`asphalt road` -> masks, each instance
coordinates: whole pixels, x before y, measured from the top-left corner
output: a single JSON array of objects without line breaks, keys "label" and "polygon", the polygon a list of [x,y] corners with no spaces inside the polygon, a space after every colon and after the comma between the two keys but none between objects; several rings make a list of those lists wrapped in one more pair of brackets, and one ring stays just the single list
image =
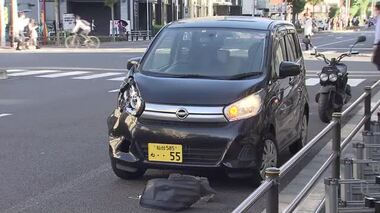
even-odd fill
[{"label": "asphalt road", "polygon": [[[9,79],[0,81],[0,212],[161,212],[155,210],[140,208],[138,198],[143,190],[147,180],[158,177],[166,177],[171,171],[149,170],[142,180],[126,181],[119,179],[112,173],[108,158],[106,118],[116,105],[116,95],[113,91],[120,85],[120,79],[124,74],[123,69],[128,58],[141,55],[141,51],[134,52],[129,46],[128,53],[123,52],[122,46],[118,51],[105,53],[100,50],[95,53],[59,51],[55,53],[15,52],[0,52],[0,67],[11,70]],[[202,201],[184,212],[229,212],[250,193],[254,190],[246,181],[228,179],[221,173],[196,173],[196,175],[209,176],[212,187],[218,192],[216,198],[208,203]],[[371,63],[369,56],[356,56],[346,61],[353,76],[353,101],[362,93],[364,86],[369,85],[379,78],[380,74]],[[362,32],[356,33],[323,33],[315,35],[312,41],[322,51],[343,52]],[[311,113],[309,129],[309,139],[317,134],[325,125],[318,120],[317,105],[312,99],[319,88],[314,80],[309,80],[308,89],[310,97]],[[323,63],[315,60],[305,54],[308,79],[316,78],[314,73],[320,69]],[[373,37],[372,32],[366,32],[368,41],[358,46],[359,50],[366,54],[371,53]],[[282,161],[287,161],[289,153],[282,153]]]}]

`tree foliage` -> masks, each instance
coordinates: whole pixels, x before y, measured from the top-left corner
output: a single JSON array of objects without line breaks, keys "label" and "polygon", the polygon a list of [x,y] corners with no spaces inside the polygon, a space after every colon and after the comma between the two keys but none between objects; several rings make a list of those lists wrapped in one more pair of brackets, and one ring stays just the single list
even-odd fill
[{"label": "tree foliage", "polygon": [[307,0],[307,2],[313,6],[319,5],[318,4],[323,2],[323,0]]},{"label": "tree foliage", "polygon": [[329,12],[328,14],[329,18],[333,18],[337,16],[340,8],[336,5],[335,5],[331,7],[330,6]]},{"label": "tree foliage", "polygon": [[304,11],[304,8],[306,4],[306,0],[293,0],[292,2],[291,0],[292,14],[292,19],[293,23],[295,23],[296,17],[298,14]]},{"label": "tree foliage", "polygon": [[352,2],[352,6],[350,10],[350,15],[354,17],[357,16],[361,17],[367,15],[367,13],[368,7],[370,3],[369,0],[355,0]]},{"label": "tree foliage", "polygon": [[105,6],[107,6],[111,8],[115,7],[113,6],[119,1],[117,0],[104,0],[104,1]]}]

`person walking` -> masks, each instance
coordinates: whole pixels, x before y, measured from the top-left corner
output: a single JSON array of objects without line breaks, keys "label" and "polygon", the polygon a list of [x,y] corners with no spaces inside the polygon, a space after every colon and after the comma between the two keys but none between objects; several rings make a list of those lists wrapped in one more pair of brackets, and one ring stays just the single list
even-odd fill
[{"label": "person walking", "polygon": [[26,27],[27,27],[29,23],[29,19],[27,18],[26,17],[24,12],[19,12],[18,15],[18,17],[16,21],[15,35],[15,40],[17,41],[17,45],[16,50],[21,50],[21,44],[22,46],[25,42],[25,32],[24,32]]},{"label": "person walking", "polygon": [[374,47],[374,51],[372,61],[377,67],[377,68],[380,72],[380,2],[376,2],[375,9],[376,18],[375,19],[375,34]]},{"label": "person walking", "polygon": [[[311,18],[308,13],[305,13],[304,16],[305,20],[304,18],[304,37],[307,39],[311,39],[311,37],[313,33],[312,31],[313,27],[313,22]],[[305,49],[308,50],[309,50],[309,44],[307,43],[305,43]]]},{"label": "person walking", "polygon": [[40,49],[39,45],[38,44],[38,35],[37,30],[38,26],[36,24],[34,19],[31,19],[29,25],[28,24],[30,35],[29,33],[30,39],[30,43],[34,46],[35,46],[36,49]]}]

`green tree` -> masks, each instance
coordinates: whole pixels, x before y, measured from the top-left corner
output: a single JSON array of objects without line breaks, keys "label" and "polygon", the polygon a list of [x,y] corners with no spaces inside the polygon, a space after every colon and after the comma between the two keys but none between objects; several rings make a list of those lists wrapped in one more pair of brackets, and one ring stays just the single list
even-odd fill
[{"label": "green tree", "polygon": [[363,16],[366,16],[367,14],[368,8],[370,4],[369,0],[354,0],[352,3],[352,7],[350,9],[350,15],[354,17],[357,16],[359,16],[362,21]]},{"label": "green tree", "polygon": [[315,6],[323,2],[323,0],[307,0],[307,2],[313,6],[312,16],[314,17],[315,10]]},{"label": "green tree", "polygon": [[292,21],[294,24],[296,20],[296,16],[303,11],[306,4],[306,0],[294,0],[291,2],[292,8]]},{"label": "green tree", "polygon": [[106,6],[110,7],[111,11],[112,28],[112,36],[114,42],[115,40],[115,33],[114,18],[114,10],[115,4],[119,1],[117,0],[105,0],[104,3]]},{"label": "green tree", "polygon": [[335,6],[330,7],[329,12],[328,14],[329,18],[333,18],[337,16],[339,11],[339,7],[337,5],[333,5]]}]

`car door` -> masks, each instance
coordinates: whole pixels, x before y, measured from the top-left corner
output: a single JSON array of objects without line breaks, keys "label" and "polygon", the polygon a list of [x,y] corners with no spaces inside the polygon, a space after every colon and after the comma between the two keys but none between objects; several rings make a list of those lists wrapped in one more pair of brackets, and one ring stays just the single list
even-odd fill
[{"label": "car door", "polygon": [[287,59],[287,54],[285,44],[285,37],[287,31],[283,30],[276,33],[274,37],[273,43],[272,70],[272,81],[276,88],[276,94],[278,102],[277,108],[275,108],[275,113],[276,137],[280,150],[286,146],[290,135],[291,127],[288,122],[291,118],[290,112],[291,112],[293,106],[290,94],[291,89],[289,85],[289,78],[279,79],[279,69],[281,62],[286,61]]},{"label": "car door", "polygon": [[[288,111],[289,115],[287,122],[290,128],[288,134],[288,139],[289,139],[288,143],[292,142],[299,138],[298,132],[298,128],[300,120],[302,115],[303,109],[302,103],[303,81],[303,73],[296,76],[288,77],[289,89],[288,99],[289,103],[290,111]],[[297,63],[301,66],[301,70],[304,70],[304,66],[303,59],[301,54],[299,54],[298,48],[299,42],[296,43],[295,39],[297,38],[294,30],[288,30],[286,35],[284,36],[286,52],[287,52],[287,61],[289,61]]]}]

